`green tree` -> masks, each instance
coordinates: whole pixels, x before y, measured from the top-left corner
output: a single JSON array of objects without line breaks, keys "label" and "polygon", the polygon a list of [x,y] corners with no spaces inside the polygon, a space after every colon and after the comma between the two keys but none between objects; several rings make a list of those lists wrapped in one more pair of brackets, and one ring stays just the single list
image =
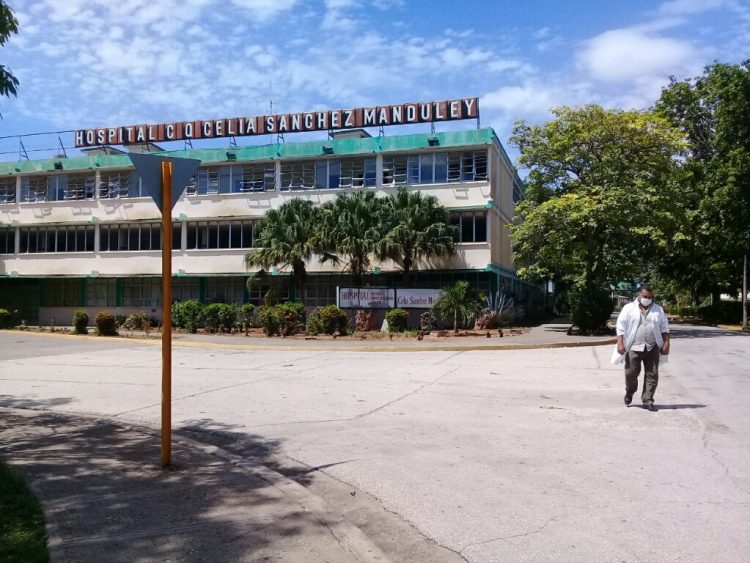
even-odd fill
[{"label": "green tree", "polygon": [[439,295],[433,307],[436,310],[445,318],[453,318],[453,323],[454,333],[458,333],[458,326],[459,320],[467,324],[477,313],[481,309],[483,302],[482,297],[470,287],[469,283],[465,281],[458,281],[455,285],[444,288]]},{"label": "green tree", "polygon": [[376,255],[379,260],[392,259],[408,276],[418,260],[452,255],[455,251],[454,241],[457,229],[450,224],[447,211],[434,196],[426,196],[417,191],[411,193],[405,188],[400,188],[397,192],[390,195],[382,202],[382,215],[385,234],[376,243]]},{"label": "green tree", "polygon": [[300,299],[304,299],[304,286],[307,275],[306,264],[318,249],[318,237],[320,230],[320,210],[310,201],[295,198],[284,203],[277,209],[269,211],[259,226],[256,241],[257,248],[250,250],[245,256],[245,264],[248,269],[257,267],[266,270],[276,267],[291,268],[293,279]]},{"label": "green tree", "polygon": [[516,261],[522,265],[518,274],[534,281],[551,279],[563,286],[577,286],[594,294],[619,281],[639,278],[645,275],[654,256],[662,250],[671,234],[675,221],[672,206],[676,193],[679,168],[676,156],[684,147],[681,133],[654,112],[606,110],[596,104],[579,108],[561,107],[551,110],[556,118],[543,125],[531,126],[522,121],[516,123],[510,142],[520,150],[519,164],[528,169],[526,199],[518,204],[511,232]]},{"label": "green tree", "polygon": [[657,273],[691,295],[695,304],[705,295],[712,295],[716,300],[721,292],[737,292],[741,283],[743,257],[750,249],[750,129],[750,60],[734,65],[717,63],[706,67],[701,76],[681,81],[674,80],[663,90],[655,109],[683,132],[690,144],[683,152],[686,175],[682,184],[681,197],[674,203],[681,208],[684,219],[680,238],[676,238],[656,264]]},{"label": "green tree", "polygon": [[339,194],[336,199],[323,205],[320,235],[324,252],[322,256],[323,261],[344,262],[344,269],[352,274],[354,284],[358,286],[362,284],[363,277],[371,268],[371,256],[375,253],[378,242],[383,237],[384,229],[382,218],[382,200],[370,191],[357,191],[350,193]]},{"label": "green tree", "polygon": [[[0,46],[4,45],[8,40],[12,34],[17,34],[18,30],[18,22],[9,6],[2,0],[0,0]],[[0,65],[0,95],[7,96],[17,96],[17,88],[19,83],[17,79],[4,65]]]}]

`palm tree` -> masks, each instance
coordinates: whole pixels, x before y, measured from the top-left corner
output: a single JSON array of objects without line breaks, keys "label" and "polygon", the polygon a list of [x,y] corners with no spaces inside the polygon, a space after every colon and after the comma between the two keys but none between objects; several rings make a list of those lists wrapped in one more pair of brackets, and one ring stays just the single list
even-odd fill
[{"label": "palm tree", "polygon": [[344,268],[352,274],[354,285],[361,285],[363,276],[370,269],[371,263],[370,257],[375,251],[376,244],[382,235],[383,229],[380,210],[383,201],[372,192],[359,191],[337,195],[336,199],[323,205],[320,236],[325,250],[322,256],[323,261],[339,262],[345,260]]},{"label": "palm tree", "polygon": [[391,259],[402,268],[408,278],[410,271],[420,259],[452,255],[455,251],[455,242],[456,228],[449,224],[448,213],[434,196],[426,196],[419,192],[409,192],[403,187],[383,201],[383,221],[387,230],[376,246],[376,254],[379,260]]},{"label": "palm tree", "polygon": [[304,284],[307,276],[306,263],[318,249],[318,240],[320,212],[311,201],[294,198],[284,203],[277,209],[268,212],[258,229],[254,248],[247,253],[244,258],[247,270],[256,267],[266,270],[276,267],[290,267],[300,300],[304,298]]},{"label": "palm tree", "polygon": [[445,287],[441,292],[433,307],[440,312],[441,316],[448,317],[453,316],[454,333],[458,333],[458,319],[461,318],[463,322],[467,322],[480,310],[482,303],[481,296],[469,286],[468,282],[464,281],[458,281],[453,287]]}]

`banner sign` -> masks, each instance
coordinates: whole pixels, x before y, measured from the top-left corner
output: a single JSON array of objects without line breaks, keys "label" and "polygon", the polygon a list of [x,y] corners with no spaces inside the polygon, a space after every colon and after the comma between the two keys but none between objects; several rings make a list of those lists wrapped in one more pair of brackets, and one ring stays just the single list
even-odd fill
[{"label": "banner sign", "polygon": [[457,120],[478,118],[479,112],[477,97],[448,100],[322,111],[178,122],[158,124],[147,124],[78,130],[74,132],[76,148],[109,144],[122,145],[195,139],[246,136],[268,134],[347,129]]},{"label": "banner sign", "polygon": [[393,308],[395,305],[394,290],[387,288],[339,288],[339,301],[338,306],[341,308]]},{"label": "banner sign", "polygon": [[416,289],[411,288],[407,289],[396,289],[396,306],[402,308],[421,308],[428,309],[432,307],[439,297],[441,290],[435,289]]}]

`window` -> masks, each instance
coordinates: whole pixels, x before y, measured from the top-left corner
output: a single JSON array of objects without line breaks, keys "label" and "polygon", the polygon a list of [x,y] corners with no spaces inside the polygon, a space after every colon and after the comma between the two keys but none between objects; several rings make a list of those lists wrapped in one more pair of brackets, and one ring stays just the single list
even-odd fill
[{"label": "window", "polygon": [[117,171],[113,172],[101,172],[101,180],[99,188],[99,197],[104,199],[109,198],[119,198],[136,197],[140,195],[140,180],[134,172],[130,171]]},{"label": "window", "polygon": [[248,192],[271,191],[275,189],[275,163],[272,162],[258,164],[248,165],[241,168],[241,175],[239,175],[239,183],[237,191],[242,192]]},{"label": "window", "polygon": [[303,301],[306,306],[323,306],[336,303],[336,281],[323,279],[321,280],[309,281],[305,283],[305,293]]},{"label": "window", "polygon": [[81,297],[81,279],[64,279],[47,279],[45,282],[45,302],[46,306],[55,307],[71,307],[82,306]]},{"label": "window", "polygon": [[448,182],[467,181],[487,180],[487,149],[480,151],[454,152],[448,153],[447,174],[447,178]]},{"label": "window", "polygon": [[15,253],[15,228],[0,227],[0,254],[11,254]]},{"label": "window", "polygon": [[344,159],[340,161],[340,175],[338,187],[346,188],[347,187],[370,187],[376,185],[376,160],[373,158],[352,158],[350,159]]},{"label": "window", "polygon": [[384,156],[383,161],[383,185],[403,185],[407,183],[407,155],[394,155],[392,156]]},{"label": "window", "polygon": [[315,188],[316,176],[316,161],[288,161],[281,163],[281,190],[296,190],[311,189]]},{"label": "window", "polygon": [[122,281],[122,303],[124,307],[143,307],[150,308],[159,306],[161,303],[161,278],[127,278]]},{"label": "window", "polygon": [[200,278],[178,277],[173,279],[172,296],[173,301],[199,300],[200,296]]},{"label": "window", "polygon": [[514,182],[513,185],[513,189],[512,193],[513,203],[515,204],[519,202],[523,199],[524,199],[524,195],[522,190],[520,186]]},{"label": "window", "polygon": [[221,278],[208,278],[206,281],[206,303],[231,303],[239,305],[243,304],[245,291],[245,278],[235,277],[225,277]]},{"label": "window", "polygon": [[119,224],[105,224],[100,227],[100,251],[148,251],[161,249],[161,227],[160,223],[123,223]]},{"label": "window", "polygon": [[22,178],[21,189],[21,200],[25,202],[43,202],[49,200],[48,180],[48,176],[27,176]]},{"label": "window", "polygon": [[432,183],[445,182],[447,178],[447,165],[448,157],[446,153],[427,153],[416,155],[409,155],[407,158],[407,184],[427,184]]},{"label": "window", "polygon": [[0,203],[14,203],[16,200],[16,177],[6,177],[4,178],[0,178]]},{"label": "window", "polygon": [[341,175],[341,160],[326,159],[317,161],[315,167],[315,189],[325,189],[338,188]]},{"label": "window", "polygon": [[248,302],[257,306],[264,304],[264,302],[283,302],[289,300],[289,288],[285,280],[280,280],[272,284],[257,282],[251,283],[248,289]]},{"label": "window", "polygon": [[95,227],[90,225],[39,227],[24,227],[20,229],[20,253],[65,252],[93,252]]},{"label": "window", "polygon": [[204,221],[187,223],[187,250],[202,249],[237,248],[251,248],[254,243],[254,222],[250,220],[242,221]]},{"label": "window", "polygon": [[457,228],[457,235],[456,242],[486,242],[487,238],[487,214],[484,210],[477,212],[469,212],[451,213],[450,218],[451,224]]},{"label": "window", "polygon": [[58,199],[70,200],[89,199],[93,199],[95,195],[95,174],[72,174],[67,176],[65,186],[57,186],[62,191],[61,195]]},{"label": "window", "polygon": [[105,307],[111,307],[116,306],[116,280],[113,278],[101,278],[97,279],[89,279],[86,281],[87,285],[87,305],[92,307],[96,306]]}]

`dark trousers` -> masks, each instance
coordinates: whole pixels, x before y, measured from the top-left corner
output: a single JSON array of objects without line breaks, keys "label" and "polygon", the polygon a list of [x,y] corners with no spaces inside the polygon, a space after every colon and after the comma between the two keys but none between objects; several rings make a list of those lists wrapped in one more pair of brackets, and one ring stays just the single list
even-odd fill
[{"label": "dark trousers", "polygon": [[658,385],[658,372],[660,351],[658,346],[654,346],[653,350],[640,352],[632,351],[628,351],[625,358],[625,375],[626,393],[632,396],[637,392],[638,386],[638,377],[640,373],[642,362],[644,367],[644,380],[642,394],[642,403],[654,402],[654,394]]}]

